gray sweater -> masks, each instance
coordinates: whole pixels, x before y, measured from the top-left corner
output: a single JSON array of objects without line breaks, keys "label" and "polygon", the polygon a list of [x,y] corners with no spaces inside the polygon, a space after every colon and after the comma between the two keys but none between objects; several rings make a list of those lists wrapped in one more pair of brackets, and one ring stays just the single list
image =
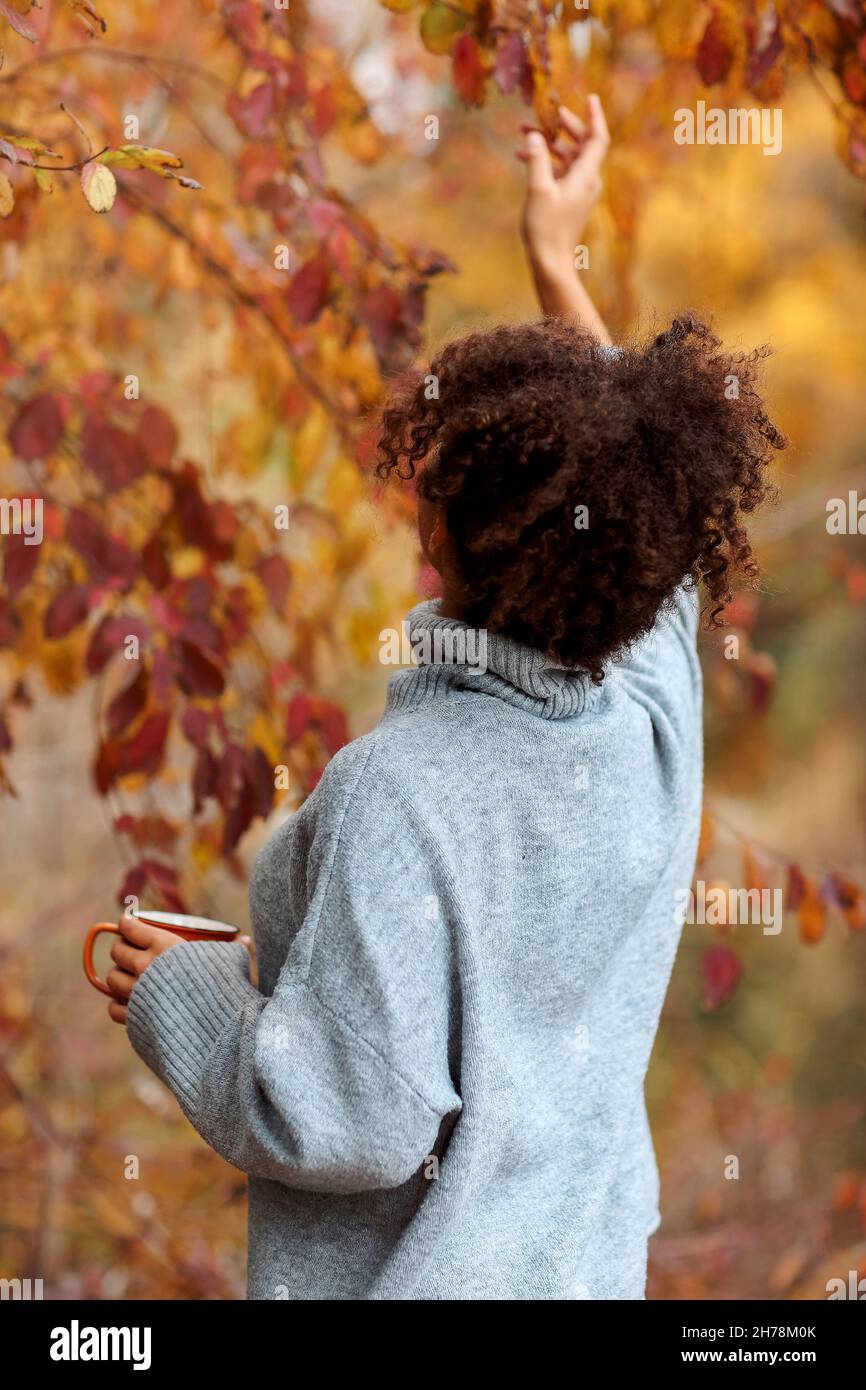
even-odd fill
[{"label": "gray sweater", "polygon": [[[611,669],[600,688],[575,673],[549,668],[539,653],[500,636],[489,636],[485,663],[459,664],[429,639],[428,662],[394,676],[379,726],[336,754],[313,795],[267,844],[254,866],[250,897],[260,975],[254,988],[243,945],[183,942],[158,958],[134,988],[127,1018],[132,1045],[168,1086],[206,1143],[249,1176],[249,1297],[258,1299],[639,1299],[644,1296],[647,1236],[658,1224],[658,1177],[644,1102],[644,1080],[681,928],[675,911],[691,881],[699,826],[702,775],[701,702],[694,593],[681,592],[648,639]],[[412,644],[461,628],[428,602],[410,613]]]}]

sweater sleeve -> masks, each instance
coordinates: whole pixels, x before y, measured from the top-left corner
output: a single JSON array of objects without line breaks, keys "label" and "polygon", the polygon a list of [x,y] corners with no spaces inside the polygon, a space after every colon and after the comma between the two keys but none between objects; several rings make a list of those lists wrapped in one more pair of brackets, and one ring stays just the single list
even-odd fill
[{"label": "sweater sleeve", "polygon": [[702,677],[696,642],[699,614],[698,594],[693,586],[681,585],[659,615],[651,632],[614,664],[614,675],[635,702],[645,709],[653,725],[659,750],[667,752],[678,763],[699,756],[702,737]]},{"label": "sweater sleeve", "polygon": [[[435,881],[434,862],[397,823],[385,796],[346,797],[345,778],[326,778],[306,870],[310,883],[308,908],[270,998],[253,986],[243,945],[189,941],[159,956],[133,988],[126,1024],[133,1047],[174,1093],[187,1117],[210,1146],[242,1171],[291,1186],[325,1192],[352,1192],[397,1186],[410,1179],[433,1149],[443,1120],[461,1109],[448,1069],[448,1019],[451,988],[447,924],[437,910],[443,890]],[[264,855],[264,874],[279,881],[286,869],[278,848]]]}]

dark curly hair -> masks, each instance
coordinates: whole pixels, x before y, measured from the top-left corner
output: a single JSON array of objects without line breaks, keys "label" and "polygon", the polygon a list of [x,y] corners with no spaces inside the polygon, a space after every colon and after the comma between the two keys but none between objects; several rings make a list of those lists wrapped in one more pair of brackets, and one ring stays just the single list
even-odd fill
[{"label": "dark curly hair", "polygon": [[576,328],[554,319],[475,333],[447,345],[425,373],[413,374],[383,412],[378,476],[417,477],[418,493],[443,508],[462,617],[471,626],[503,633],[542,651],[560,666],[584,669],[600,682],[606,661],[651,629],[661,607],[683,580],[703,580],[708,598],[704,611],[707,626],[721,626],[718,616],[731,595],[732,570],[753,577],[758,571],[740,514],[751,513],[774,491],[765,474],[773,452],[787,442],[770,420],[756,388],[758,368],[768,349],[732,355],[697,316],[684,315],[644,347],[629,346],[614,355]]}]

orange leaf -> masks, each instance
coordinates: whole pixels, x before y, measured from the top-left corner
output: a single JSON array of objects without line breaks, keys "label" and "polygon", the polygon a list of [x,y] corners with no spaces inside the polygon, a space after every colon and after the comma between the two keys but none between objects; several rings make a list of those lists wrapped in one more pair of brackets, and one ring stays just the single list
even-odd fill
[{"label": "orange leaf", "polygon": [[697,853],[697,861],[699,865],[704,863],[712,849],[715,833],[714,823],[708,811],[704,807],[701,817],[700,835]]}]

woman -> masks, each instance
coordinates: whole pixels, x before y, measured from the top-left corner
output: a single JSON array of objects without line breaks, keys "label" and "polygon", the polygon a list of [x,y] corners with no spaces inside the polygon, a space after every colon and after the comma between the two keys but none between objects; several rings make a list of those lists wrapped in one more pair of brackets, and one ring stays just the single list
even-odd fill
[{"label": "woman", "polygon": [[728,597],[730,570],[756,571],[740,518],[765,498],[768,458],[782,443],[754,390],[755,357],[728,357],[700,322],[680,319],[646,348],[617,351],[573,271],[574,251],[598,192],[608,139],[601,105],[591,98],[588,128],[563,110],[566,148],[529,133],[523,234],[545,321],[501,328],[449,344],[423,376],[387,408],[379,471],[418,478],[421,548],[442,579],[442,599],[413,609],[408,627],[423,663],[392,678],[382,722],[333,758],[314,794],[261,852],[250,895],[260,977],[253,987],[243,946],[188,942],[126,917],[114,954],[112,1014],[209,1144],[249,1176],[251,1298],[476,1299],[643,1298],[648,1236],[658,1223],[658,1181],[642,1088],[681,927],[675,909],[692,877],[701,805],[701,683],[695,648],[698,580],[705,582],[711,622]]}]

